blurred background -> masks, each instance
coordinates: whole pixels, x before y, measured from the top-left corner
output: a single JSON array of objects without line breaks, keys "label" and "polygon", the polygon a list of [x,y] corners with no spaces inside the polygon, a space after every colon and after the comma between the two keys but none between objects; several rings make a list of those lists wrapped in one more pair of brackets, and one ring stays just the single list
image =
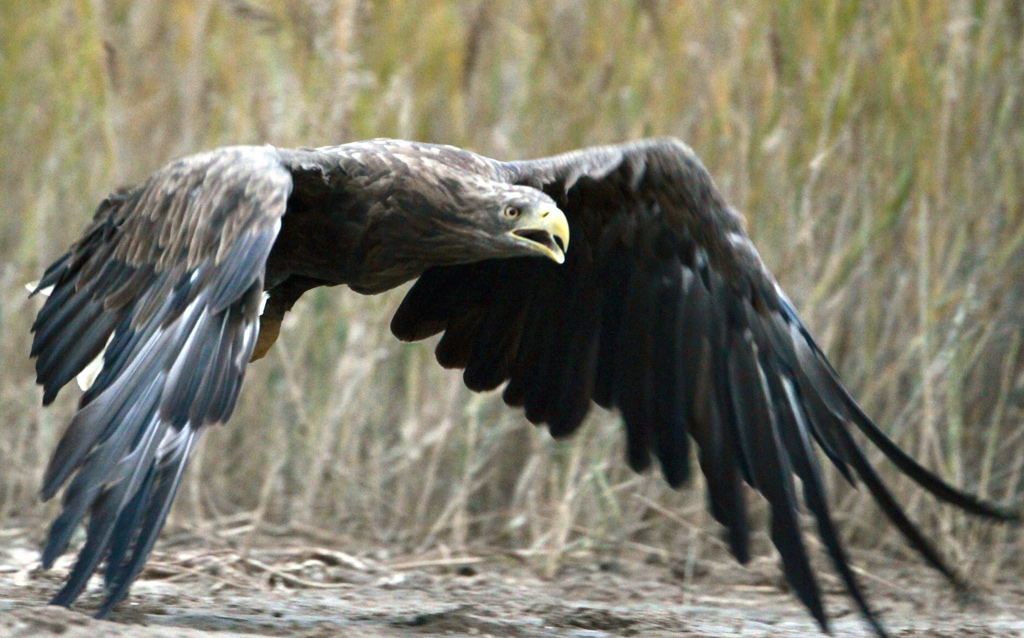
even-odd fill
[{"label": "blurred background", "polygon": [[[140,180],[173,157],[226,144],[325,145],[381,136],[449,143],[502,159],[527,158],[648,135],[677,135],[697,150],[733,205],[744,211],[759,250],[864,408],[901,446],[953,483],[993,498],[1020,500],[1024,436],[1024,3],[955,0],[874,2],[604,0],[166,0],[3,0],[0,4],[0,449],[0,526],[41,536],[57,505],[38,503],[38,484],[48,456],[77,402],[78,388],[66,389],[52,409],[42,410],[28,353],[36,301],[22,287],[68,248],[108,190]],[[576,439],[558,443],[501,403],[499,394],[473,395],[433,361],[432,343],[399,344],[387,325],[405,289],[366,298],[345,289],[318,289],[299,301],[271,355],[252,367],[231,424],[210,431],[177,499],[168,528],[214,534],[317,532],[412,553],[513,550],[550,573],[568,553],[692,556],[720,549],[719,530],[707,514],[700,477],[679,493],[626,469],[617,415],[596,411]],[[1023,543],[1004,528],[987,527],[937,505],[879,462],[901,501],[955,562],[982,580],[1019,558]],[[847,540],[862,551],[903,553],[902,540],[881,528],[871,500],[830,476],[831,496]],[[764,507],[750,494],[759,552],[768,555]]]}]

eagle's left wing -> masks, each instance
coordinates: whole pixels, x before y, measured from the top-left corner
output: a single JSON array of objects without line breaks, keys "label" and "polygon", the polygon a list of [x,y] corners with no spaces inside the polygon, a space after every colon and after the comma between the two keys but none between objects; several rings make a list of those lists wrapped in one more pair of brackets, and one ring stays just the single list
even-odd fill
[{"label": "eagle's left wing", "polygon": [[741,562],[748,558],[748,531],[741,480],[760,492],[771,506],[771,536],[782,558],[787,580],[824,629],[828,623],[800,530],[795,476],[802,481],[804,502],[817,521],[818,532],[850,594],[879,634],[884,633],[859,590],[829,512],[815,447],[819,447],[851,482],[860,477],[884,512],[928,562],[959,584],[958,578],[898,505],[849,433],[852,423],[906,474],[937,497],[973,513],[1002,520],[1019,520],[1020,513],[986,503],[949,485],[906,455],[857,406],[762,262],[744,230],[741,217],[727,206],[701,162],[687,146],[671,139],[588,149],[541,160],[498,165],[512,182],[534,186],[554,198],[569,220],[571,241],[564,266],[528,257],[428,270],[413,286],[393,318],[392,331],[402,340],[416,340],[444,331],[435,353],[442,366],[465,368],[464,380],[471,390],[489,390],[508,380],[503,396],[507,404],[524,407],[529,421],[547,424],[553,436],[565,436],[577,430],[592,402],[621,411],[626,430],[628,462],[636,471],[647,469],[655,456],[669,484],[679,487],[688,476],[689,440],[697,442],[699,463],[707,481],[711,512],[727,528],[732,552]]}]

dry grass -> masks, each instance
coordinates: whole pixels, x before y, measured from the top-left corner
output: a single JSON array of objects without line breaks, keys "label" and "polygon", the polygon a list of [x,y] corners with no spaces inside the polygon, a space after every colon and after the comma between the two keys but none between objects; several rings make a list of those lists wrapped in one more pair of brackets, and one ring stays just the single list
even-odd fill
[{"label": "dry grass", "polygon": [[[322,145],[384,135],[447,142],[510,160],[644,135],[676,135],[697,149],[733,203],[748,214],[751,234],[853,392],[897,442],[958,485],[1002,499],[1018,495],[1024,454],[1024,100],[1024,21],[1020,2],[706,2],[567,0],[189,1],[1,1],[0,12],[0,375],[0,520],[37,518],[55,509],[36,502],[41,469],[77,398],[68,390],[53,409],[41,410],[27,353],[34,309],[21,288],[74,239],[102,195],[119,184],[138,180],[174,156],[224,144]],[[684,556],[717,539],[698,488],[677,493],[625,469],[615,415],[597,414],[571,443],[554,443],[492,395],[474,396],[432,361],[431,344],[402,345],[386,329],[402,291],[368,299],[344,290],[317,290],[299,303],[272,355],[253,368],[232,424],[209,433],[173,514],[172,525],[235,521],[312,526],[414,550],[459,554],[481,545],[513,546],[551,571],[566,550],[620,551],[630,547]],[[983,578],[1021,552],[1019,539],[935,506],[902,480],[894,482],[900,498],[963,566]],[[899,548],[893,534],[879,534],[870,500],[832,480],[834,500],[850,541],[867,548]]]}]

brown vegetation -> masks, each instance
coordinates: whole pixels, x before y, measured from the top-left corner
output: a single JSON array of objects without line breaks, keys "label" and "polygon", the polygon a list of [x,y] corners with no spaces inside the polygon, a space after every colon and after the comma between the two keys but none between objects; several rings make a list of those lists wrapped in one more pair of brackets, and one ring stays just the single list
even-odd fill
[{"label": "brown vegetation", "polygon": [[[73,241],[106,191],[141,179],[172,157],[225,144],[326,145],[382,135],[450,143],[502,159],[522,158],[647,135],[678,135],[700,154],[733,204],[748,214],[750,233],[861,405],[905,448],[957,485],[1003,500],[1019,493],[1024,452],[1024,47],[1020,2],[704,2],[564,0],[423,0],[82,2],[0,2],[0,415],[0,521],[39,530],[55,506],[40,506],[36,495],[46,459],[77,398],[71,389],[44,412],[28,358],[29,327],[38,304],[22,288]],[[626,469],[617,417],[597,411],[579,437],[558,444],[501,404],[499,394],[473,395],[433,361],[430,344],[402,345],[389,335],[388,321],[403,291],[372,297],[321,288],[299,302],[271,356],[252,367],[232,423],[209,434],[172,511],[171,526],[324,529],[406,550],[457,554],[486,546],[511,547],[551,572],[567,551],[630,551],[685,557],[718,538],[698,485],[678,493]],[[1009,531],[974,523],[895,481],[899,498],[975,580],[987,580],[1022,547]],[[880,534],[871,500],[832,479],[832,496],[847,537],[862,548],[895,550],[903,546],[895,534]]]}]

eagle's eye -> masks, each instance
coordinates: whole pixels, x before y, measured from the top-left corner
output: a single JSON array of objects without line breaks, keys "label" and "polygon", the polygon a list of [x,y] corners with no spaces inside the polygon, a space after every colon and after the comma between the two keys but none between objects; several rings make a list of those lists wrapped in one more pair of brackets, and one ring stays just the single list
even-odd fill
[{"label": "eagle's eye", "polygon": [[509,206],[505,208],[504,213],[505,216],[510,219],[517,219],[521,212],[519,208],[514,206]]}]

